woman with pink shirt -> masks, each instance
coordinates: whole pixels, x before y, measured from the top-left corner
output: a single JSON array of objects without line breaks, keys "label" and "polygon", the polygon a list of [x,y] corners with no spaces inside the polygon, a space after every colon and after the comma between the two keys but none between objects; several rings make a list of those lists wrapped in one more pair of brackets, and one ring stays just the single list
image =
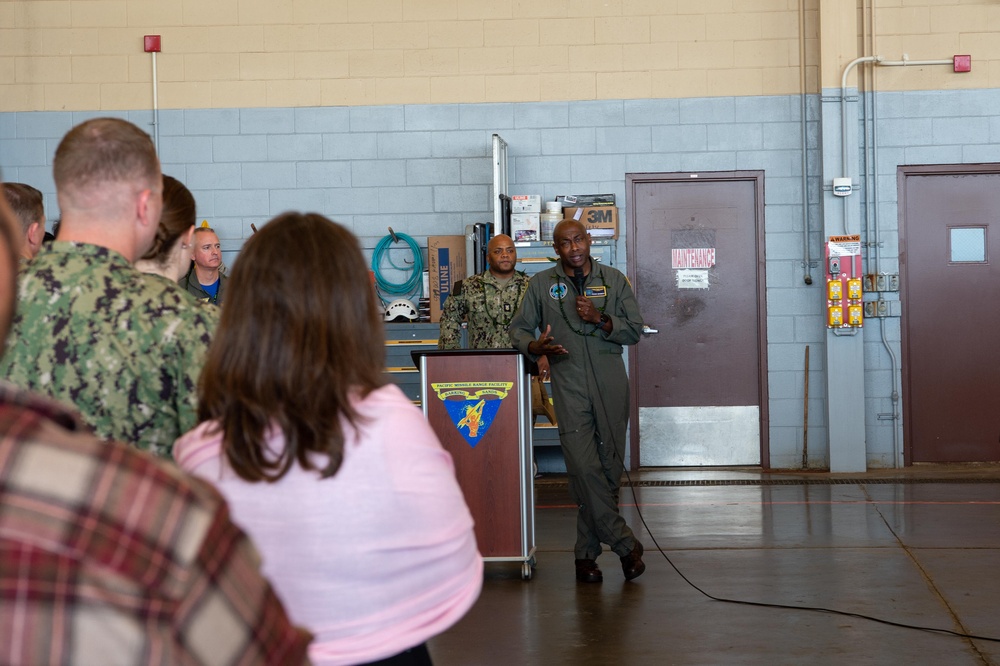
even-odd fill
[{"label": "woman with pink shirt", "polygon": [[262,555],[263,567],[294,622],[316,634],[309,656],[316,664],[431,664],[425,641],[454,624],[473,605],[481,589],[483,565],[476,545],[471,517],[454,475],[453,464],[420,412],[395,385],[383,382],[383,326],[359,243],[350,232],[318,214],[287,213],[275,218],[247,241],[233,269],[227,299],[200,381],[199,426],[176,442],[173,455],[181,467],[216,484],[229,502],[235,521],[249,533]]}]

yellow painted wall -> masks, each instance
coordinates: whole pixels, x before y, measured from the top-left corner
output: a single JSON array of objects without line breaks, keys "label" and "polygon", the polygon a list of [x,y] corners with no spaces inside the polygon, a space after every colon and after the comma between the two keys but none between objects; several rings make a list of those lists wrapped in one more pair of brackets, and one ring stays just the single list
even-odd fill
[{"label": "yellow painted wall", "polygon": [[972,54],[972,72],[955,75],[949,66],[914,67],[876,67],[876,90],[942,90],[998,87],[1000,82],[1000,3],[993,0],[880,0],[876,3],[874,53],[889,61],[902,61],[905,54],[911,60],[931,60],[948,59],[957,54]]},{"label": "yellow painted wall", "polygon": [[[164,51],[158,56],[160,106],[170,108],[456,103],[791,94],[799,92],[799,0],[326,0],[0,0],[0,111],[147,109],[151,103],[151,58],[141,50],[143,34],[162,34]],[[920,75],[880,72],[879,86],[925,89],[990,86],[990,70],[1000,77],[1000,40],[996,39],[1000,8],[993,0],[876,0],[878,45],[887,57],[940,58],[960,52],[973,53],[974,73],[958,78],[940,69]],[[818,0],[807,0],[808,88],[818,90]],[[859,54],[846,53],[844,64]]]}]

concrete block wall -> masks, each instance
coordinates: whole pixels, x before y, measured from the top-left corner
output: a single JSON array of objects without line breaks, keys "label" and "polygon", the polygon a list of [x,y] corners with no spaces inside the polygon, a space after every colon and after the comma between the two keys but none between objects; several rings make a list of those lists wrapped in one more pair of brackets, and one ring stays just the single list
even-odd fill
[{"label": "concrete block wall", "polygon": [[[158,59],[160,104],[169,108],[249,108],[560,101],[586,99],[628,99],[790,94],[798,91],[798,3],[781,0],[710,1],[682,3],[653,0],[616,0],[609,2],[551,0],[478,2],[451,0],[237,0],[158,2],[154,0],[98,0],[85,2],[16,0],[0,3],[0,111],[49,110],[132,110],[151,106],[151,58],[142,51],[142,35],[161,34],[163,50]],[[816,8],[809,6],[809,24],[815,24]]]},{"label": "concrete block wall", "polygon": [[[771,465],[792,468],[801,465],[805,345],[810,345],[809,404],[809,465],[822,468],[827,462],[822,301],[820,265],[813,268],[814,286],[804,285],[799,98],[787,97],[662,100],[612,100],[566,103],[258,109],[171,110],[160,112],[161,151],[166,171],[184,180],[195,191],[200,215],[220,230],[229,263],[251,230],[287,208],[318,210],[351,227],[370,250],[389,226],[412,235],[425,247],[427,234],[460,234],[467,223],[491,219],[491,134],[497,131],[509,142],[512,192],[553,196],[570,192],[614,192],[625,207],[624,176],[628,172],[763,169],[765,173],[765,244]],[[882,271],[898,273],[896,166],[902,164],[1000,161],[1000,91],[940,91],[889,93],[878,95],[878,191]],[[5,179],[29,181],[45,191],[51,217],[57,216],[50,159],[61,136],[72,125],[102,112],[0,113],[0,168]],[[866,383],[865,415],[868,465],[889,468],[894,460],[891,390],[893,375],[899,387],[899,307],[892,317],[864,328]],[[815,263],[821,255],[822,186],[818,177],[817,98],[809,98],[809,179],[810,253]],[[146,110],[117,113],[147,128],[152,115]],[[881,325],[898,364],[894,371],[882,338]],[[624,242],[619,243],[618,261],[625,266]]]},{"label": "concrete block wall", "polygon": [[[155,0],[99,0],[93,1],[13,0],[0,3],[0,111],[53,110],[132,110],[151,106],[151,58],[141,50],[143,34],[161,34],[164,47],[158,61],[161,103],[168,108],[214,108],[347,106],[746,96],[795,94],[798,90],[798,0],[704,0],[695,4],[661,0],[461,2],[457,0],[234,0],[159,2]],[[939,59],[958,53],[975,53],[973,72],[958,79],[934,69],[918,79],[900,70],[887,70],[879,77],[880,90],[984,89],[998,86],[1000,53],[994,38],[1000,10],[991,0],[916,0],[905,2],[876,2],[877,50],[886,59]],[[818,90],[819,0],[805,0],[809,91]]]},{"label": "concrete block wall", "polygon": [[[876,267],[866,259],[865,272],[899,273],[899,237],[897,183],[897,168],[902,165],[1000,162],[1000,122],[996,111],[1000,108],[1000,90],[978,90],[974,91],[912,91],[879,93],[875,99],[876,142],[878,171],[872,184],[871,201],[878,200],[877,221],[880,233],[869,240],[880,243],[880,264]],[[864,331],[866,435],[868,463],[870,467],[893,467],[902,462],[902,419],[895,422],[897,441],[893,441],[893,411],[902,412],[902,402],[894,404],[891,398],[893,386],[902,394],[899,366],[901,359],[901,306],[898,293],[882,293],[883,298],[889,301],[891,317],[880,320],[867,320]],[[896,356],[894,365],[889,350]]]},{"label": "concrete block wall", "polygon": [[[768,311],[772,464],[796,467],[801,443],[802,345],[823,343],[819,288],[803,285],[800,99],[796,96],[758,97],[489,104],[410,105],[342,108],[249,108],[169,110],[160,112],[160,149],[165,171],[184,181],[195,193],[199,215],[219,231],[227,264],[234,260],[244,240],[271,217],[288,209],[317,210],[353,229],[369,252],[390,228],[411,235],[425,248],[427,235],[463,233],[466,224],[492,220],[492,133],[497,132],[508,142],[511,191],[552,198],[561,193],[615,192],[625,221],[625,174],[630,172],[764,170]],[[4,179],[33,182],[45,191],[50,217],[57,216],[50,171],[52,155],[60,137],[72,125],[98,113],[0,113],[0,165]],[[823,444],[823,386],[816,352],[811,378],[810,443],[821,456]],[[149,129],[150,111],[118,113]],[[624,270],[627,265],[624,236],[617,245],[617,261]],[[818,220],[819,186],[816,182],[811,195],[813,218]],[[814,229],[810,244],[814,258],[819,253],[820,235]],[[810,113],[815,115],[819,102],[810,100]]]},{"label": "concrete block wall", "polygon": [[[798,10],[797,0],[707,0],[691,4],[658,0],[461,2],[457,0],[220,0],[214,1],[100,0],[92,2],[17,0],[0,3],[0,167],[3,178],[33,183],[46,193],[50,214],[57,215],[50,158],[68,127],[94,115],[119,115],[151,131],[151,57],[141,51],[142,34],[163,34],[164,52],[158,57],[160,150],[166,171],[188,183],[198,199],[199,216],[218,227],[230,263],[253,225],[289,208],[319,210],[353,228],[370,250],[390,225],[425,242],[426,235],[461,233],[467,223],[490,220],[491,134],[498,131],[510,144],[511,189],[517,193],[615,192],[624,205],[624,174],[631,172],[764,169],[771,464],[796,468],[801,461],[805,345],[810,345],[809,406],[810,466],[827,464],[824,329],[818,265],[811,288],[803,284],[803,196],[814,228],[807,241],[814,261],[820,256],[825,183],[821,183],[821,146],[838,142],[820,134],[818,0],[806,0],[806,23],[809,148],[807,193],[803,193],[799,127]],[[954,76],[947,67],[878,69],[878,136],[882,271],[899,271],[894,171],[898,164],[1000,161],[996,32],[1000,10],[991,0],[915,0],[905,3],[876,1],[877,53],[886,58],[936,59],[972,52],[973,72]],[[864,328],[867,457],[870,466],[893,466],[892,423],[884,420],[894,375],[879,325]],[[889,346],[899,358],[899,319],[883,320]],[[621,241],[617,260],[628,262]]]}]

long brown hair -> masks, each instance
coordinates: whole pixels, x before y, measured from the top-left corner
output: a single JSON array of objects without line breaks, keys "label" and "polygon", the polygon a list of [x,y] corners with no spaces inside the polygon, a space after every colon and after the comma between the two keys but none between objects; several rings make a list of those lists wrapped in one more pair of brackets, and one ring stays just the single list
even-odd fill
[{"label": "long brown hair", "polygon": [[[246,242],[233,268],[220,320],[200,380],[199,420],[217,420],[222,428],[224,453],[237,475],[249,481],[277,481],[297,462],[303,469],[318,469],[310,458],[315,452],[327,457],[321,476],[334,476],[343,459],[344,434],[340,419],[357,428],[360,417],[352,405],[352,396],[365,396],[383,384],[384,352],[383,325],[359,242],[350,231],[320,215],[289,212],[276,217]],[[284,449],[272,452],[267,451],[266,436],[272,423],[284,433]]]},{"label": "long brown hair", "polygon": [[0,357],[2,357],[5,349],[9,327],[15,311],[17,288],[17,276],[18,258],[17,251],[23,240],[20,236],[16,223],[5,197],[0,196]]},{"label": "long brown hair", "polygon": [[150,248],[141,258],[152,261],[162,265],[168,260],[171,252],[181,236],[194,226],[196,218],[196,203],[192,194],[184,184],[169,175],[163,175],[163,205],[156,235]]}]

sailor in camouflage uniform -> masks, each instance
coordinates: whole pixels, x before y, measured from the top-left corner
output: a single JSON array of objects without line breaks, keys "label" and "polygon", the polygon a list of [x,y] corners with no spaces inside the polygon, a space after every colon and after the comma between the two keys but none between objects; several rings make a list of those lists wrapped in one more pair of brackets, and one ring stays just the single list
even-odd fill
[{"label": "sailor in camouflage uniform", "polygon": [[[472,276],[461,281],[459,289],[447,298],[442,312],[438,345],[440,349],[461,349],[461,323],[467,320],[467,340],[469,349],[510,349],[512,345],[508,327],[522,300],[530,279],[524,272],[515,270],[517,259],[516,246],[508,235],[498,234],[489,241],[487,249],[489,269],[481,274]],[[548,359],[543,356],[537,360],[538,376],[546,380],[549,376]]]},{"label": "sailor in camouflage uniform", "polygon": [[146,280],[131,264],[152,245],[160,217],[162,182],[159,163],[150,137],[128,121],[100,117],[76,126],[62,141],[55,155],[54,172],[62,218],[58,240],[43,248],[21,276],[18,308],[9,339],[8,352],[0,363],[0,376],[23,388],[39,392],[76,407],[99,436],[125,442],[167,457],[174,440],[196,424],[196,383],[215,322],[179,286],[166,280]]},{"label": "sailor in camouflage uniform", "polygon": [[501,234],[493,237],[488,244],[488,270],[480,274],[468,277],[461,282],[461,289],[447,298],[442,312],[438,345],[440,349],[461,349],[461,325],[464,320],[468,322],[468,348],[474,349],[512,348],[507,328],[522,299],[530,279],[525,273],[515,270],[517,259],[516,249],[510,236]]}]

